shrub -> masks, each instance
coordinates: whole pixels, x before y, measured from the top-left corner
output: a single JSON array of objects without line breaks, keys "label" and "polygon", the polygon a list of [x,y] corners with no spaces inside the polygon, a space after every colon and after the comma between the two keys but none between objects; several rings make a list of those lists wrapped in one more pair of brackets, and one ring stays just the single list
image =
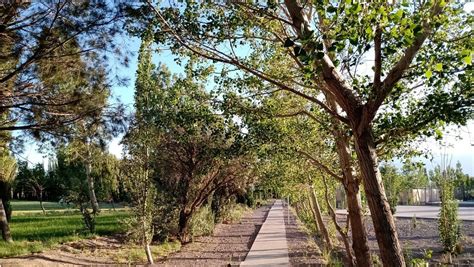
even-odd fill
[{"label": "shrub", "polygon": [[211,235],[213,232],[215,225],[214,218],[214,214],[211,209],[212,208],[208,205],[201,207],[190,220],[190,234],[192,238],[200,236]]},{"label": "shrub", "polygon": [[443,244],[444,250],[448,254],[448,261],[450,261],[452,254],[455,254],[455,251],[460,239],[460,223],[458,217],[458,204],[454,197],[454,179],[451,178],[449,174],[445,171],[442,176],[439,182],[441,203],[441,208],[439,216],[438,226],[441,242]]},{"label": "shrub", "polygon": [[240,221],[240,220],[245,213],[251,209],[246,206],[247,205],[231,203],[227,205],[226,205],[222,211],[221,214],[220,220],[224,223],[234,223]]}]

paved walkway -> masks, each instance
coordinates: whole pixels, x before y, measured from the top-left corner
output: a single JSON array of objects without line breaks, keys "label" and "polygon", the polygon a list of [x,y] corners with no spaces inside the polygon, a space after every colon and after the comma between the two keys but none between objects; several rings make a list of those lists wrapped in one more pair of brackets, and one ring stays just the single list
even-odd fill
[{"label": "paved walkway", "polygon": [[[409,206],[401,205],[397,207],[395,215],[397,217],[412,217],[416,215],[417,218],[438,218],[440,207],[438,206]],[[460,220],[474,221],[474,207],[458,207],[458,216]]]},{"label": "paved walkway", "polygon": [[[434,219],[438,218],[440,207],[438,206],[417,206],[399,205],[396,210],[395,217],[408,218],[412,218],[414,215],[417,218],[425,218]],[[474,221],[474,207],[458,207],[458,215],[460,220],[470,221]],[[347,214],[347,210],[337,210],[337,214]]]},{"label": "paved walkway", "polygon": [[289,266],[288,247],[286,237],[286,233],[282,201],[277,199],[269,212],[265,222],[262,226],[250,250],[245,259],[241,264],[241,266]]}]

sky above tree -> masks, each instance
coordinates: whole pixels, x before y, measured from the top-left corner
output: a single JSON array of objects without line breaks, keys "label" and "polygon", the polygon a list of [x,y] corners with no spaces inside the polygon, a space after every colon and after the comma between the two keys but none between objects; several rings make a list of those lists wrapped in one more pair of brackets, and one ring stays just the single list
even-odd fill
[{"label": "sky above tree", "polygon": [[[474,121],[469,121],[467,126],[459,127],[448,127],[445,132],[442,140],[437,141],[433,138],[429,138],[420,145],[420,148],[431,151],[432,159],[419,158],[425,163],[427,169],[432,169],[441,162],[441,155],[444,154],[451,158],[451,165],[455,165],[458,160],[461,163],[465,172],[474,176]],[[140,46],[140,40],[134,37],[122,36],[116,41],[134,54],[130,58],[128,66],[124,66],[117,61],[112,63],[115,67],[109,75],[111,78],[116,77],[125,78],[127,84],[122,84],[118,83],[112,88],[113,96],[117,98],[123,103],[127,105],[130,112],[133,111],[134,82],[137,65],[137,53]],[[162,63],[168,66],[171,72],[176,74],[183,73],[183,68],[184,64],[179,65],[175,62],[174,57],[170,51],[159,51],[159,53],[155,53],[153,60],[155,64]],[[37,152],[37,143],[31,142],[25,145],[24,153],[16,156],[23,160],[27,159],[32,164],[43,162],[47,167],[47,155]],[[121,136],[113,139],[109,146],[109,151],[118,157],[122,155],[122,147],[120,144]],[[474,12],[474,3],[469,2],[465,4],[464,9],[469,12]],[[395,161],[396,166],[401,163]]]}]

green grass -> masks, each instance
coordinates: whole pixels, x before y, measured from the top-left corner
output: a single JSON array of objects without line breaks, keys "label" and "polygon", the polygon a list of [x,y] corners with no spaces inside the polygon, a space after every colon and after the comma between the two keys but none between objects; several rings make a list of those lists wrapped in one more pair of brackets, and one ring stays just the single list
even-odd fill
[{"label": "green grass", "polygon": [[[58,244],[90,237],[94,236],[86,231],[83,226],[81,213],[69,212],[42,214],[22,214],[12,216],[12,220],[10,226],[13,238],[15,240],[14,244],[10,244],[0,241],[0,257],[7,257],[27,254],[35,252],[39,252],[45,249],[53,247]],[[96,219],[96,230],[95,235],[111,235],[125,231],[124,230],[121,220],[130,216],[128,212],[119,211],[117,212],[102,212]]]},{"label": "green grass", "polygon": [[[40,206],[39,201],[30,201],[18,200],[14,200],[10,202],[14,213],[37,212],[42,211]],[[51,210],[57,211],[60,210],[68,210],[75,209],[74,205],[70,204],[63,203],[62,205],[58,202],[43,202],[46,211]],[[100,208],[105,209],[113,209],[112,205],[108,203],[99,203]],[[116,203],[114,208],[123,208],[123,205]]]}]

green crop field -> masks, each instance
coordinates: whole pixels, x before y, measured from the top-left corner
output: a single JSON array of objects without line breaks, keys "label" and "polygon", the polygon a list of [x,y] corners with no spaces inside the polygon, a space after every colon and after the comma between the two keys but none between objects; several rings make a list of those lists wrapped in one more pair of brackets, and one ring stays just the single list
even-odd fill
[{"label": "green crop field", "polygon": [[[37,214],[39,213],[30,214],[26,213],[13,216],[10,225],[13,237],[15,242],[11,245],[0,240],[0,257],[6,257],[18,255],[22,255],[34,252],[38,252],[64,242],[86,238],[93,236],[84,229],[81,213],[71,211],[69,212],[52,212],[45,214]],[[125,228],[123,225],[122,220],[128,217],[129,213],[125,211],[110,212],[104,211],[96,218],[96,230],[95,235],[110,235],[123,232]],[[26,203],[19,205],[16,202],[17,206],[27,208],[31,206]]]},{"label": "green crop field", "polygon": [[[42,212],[41,207],[39,201],[24,201],[12,200],[11,203],[12,209],[14,214],[18,213],[35,212]],[[43,205],[46,211],[74,210],[75,209],[74,205],[70,204],[55,202],[43,202]],[[120,209],[124,207],[121,203],[115,203],[114,205],[107,203],[98,203],[102,209],[114,209],[112,208]]]}]

